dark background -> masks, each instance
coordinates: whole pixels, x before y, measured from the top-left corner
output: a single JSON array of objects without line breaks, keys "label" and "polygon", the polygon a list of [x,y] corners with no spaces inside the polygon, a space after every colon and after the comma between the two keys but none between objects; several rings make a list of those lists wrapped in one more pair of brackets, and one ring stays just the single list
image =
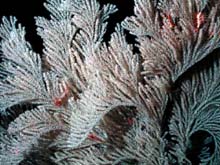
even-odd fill
[{"label": "dark background", "polygon": [[[43,5],[43,3],[47,1],[45,0],[3,0],[1,1],[0,10],[0,18],[2,18],[2,16],[15,16],[18,20],[18,22],[22,24],[25,28],[26,30],[26,39],[31,43],[33,48],[35,52],[41,53],[42,51],[42,41],[40,37],[36,34],[36,28],[34,18],[36,16],[43,16],[47,18],[49,18],[49,13]],[[105,37],[106,40],[108,40],[110,35],[114,30],[115,25],[123,20],[124,20],[125,17],[133,14],[133,0],[97,0],[99,1],[101,5],[108,3],[115,4],[119,10],[118,12],[112,15],[111,16],[109,20],[109,25],[107,33]]]}]

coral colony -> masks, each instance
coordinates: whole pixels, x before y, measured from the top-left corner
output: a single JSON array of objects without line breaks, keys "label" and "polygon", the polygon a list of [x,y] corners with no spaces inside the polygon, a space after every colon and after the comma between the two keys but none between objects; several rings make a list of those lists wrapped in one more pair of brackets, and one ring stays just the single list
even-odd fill
[{"label": "coral colony", "polygon": [[[37,34],[43,39],[43,54],[34,53],[29,42],[25,40],[25,29],[17,21],[15,17],[3,17],[0,26],[0,32],[1,42],[0,47],[2,61],[0,65],[0,112],[1,116],[0,137],[0,165],[50,164],[91,165],[195,165],[220,165],[220,50],[220,0],[134,0],[134,16],[130,16],[116,26],[110,40],[106,41],[103,37],[109,27],[107,21],[110,15],[117,12],[116,6],[108,4],[101,6],[97,0],[47,0],[45,7],[50,13],[50,18],[36,17]],[[134,37],[134,42],[127,42],[127,36]]]}]

